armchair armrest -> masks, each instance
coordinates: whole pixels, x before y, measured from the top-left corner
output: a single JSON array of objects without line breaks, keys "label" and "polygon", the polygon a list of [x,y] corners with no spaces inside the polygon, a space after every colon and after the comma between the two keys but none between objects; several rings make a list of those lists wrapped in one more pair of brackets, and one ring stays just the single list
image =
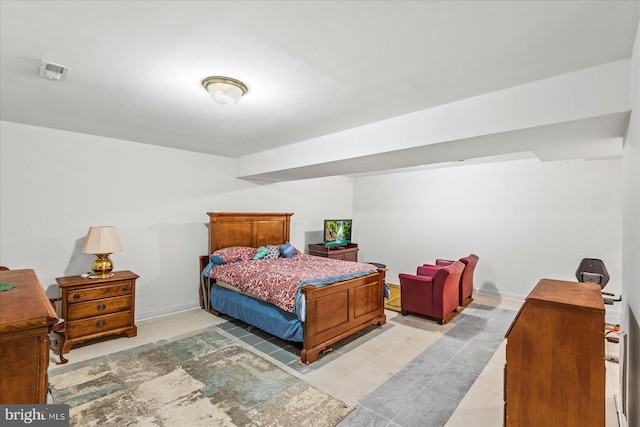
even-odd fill
[{"label": "armchair armrest", "polygon": [[406,315],[409,311],[429,315],[432,309],[433,282],[433,278],[428,276],[423,276],[401,273],[399,275],[401,290],[401,306],[402,314]]},{"label": "armchair armrest", "polygon": [[409,283],[412,285],[432,285],[433,277],[422,275],[414,275],[410,274],[400,273],[399,276],[401,283]]}]

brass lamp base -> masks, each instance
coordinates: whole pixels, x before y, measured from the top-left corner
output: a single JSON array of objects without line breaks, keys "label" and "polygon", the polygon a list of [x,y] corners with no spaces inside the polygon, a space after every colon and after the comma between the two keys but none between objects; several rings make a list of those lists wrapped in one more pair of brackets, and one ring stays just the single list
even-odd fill
[{"label": "brass lamp base", "polygon": [[93,272],[87,277],[94,279],[99,278],[101,279],[113,277],[113,265],[112,261],[107,257],[111,254],[96,254],[96,260],[94,260],[91,266]]}]

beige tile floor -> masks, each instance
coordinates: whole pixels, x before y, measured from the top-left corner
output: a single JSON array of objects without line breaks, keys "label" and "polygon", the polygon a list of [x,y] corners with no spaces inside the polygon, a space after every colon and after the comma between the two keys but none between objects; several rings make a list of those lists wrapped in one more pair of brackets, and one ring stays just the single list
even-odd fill
[{"label": "beige tile floor", "polygon": [[[273,361],[294,375],[302,378],[321,390],[353,406],[378,387],[451,328],[453,324],[439,325],[429,320],[411,316],[403,316],[387,310],[387,322],[394,325],[384,332],[356,347],[335,360],[305,374],[293,370],[274,360]],[[195,309],[159,318],[137,321],[138,335],[133,338],[114,338],[77,346],[66,356],[71,364],[142,345],[194,332],[226,321],[199,309]],[[469,426],[501,426],[503,413],[503,370],[505,358],[505,341],[489,362],[447,423],[446,427]],[[606,361],[607,369],[607,420],[606,427],[618,426],[614,397],[619,377],[618,364]],[[476,303],[516,310],[520,308],[522,302],[479,295],[474,295]],[[607,343],[607,354],[618,355],[618,344]],[[56,365],[57,355],[51,354],[50,372],[64,365]],[[225,332],[220,332],[252,351],[250,346]]]}]

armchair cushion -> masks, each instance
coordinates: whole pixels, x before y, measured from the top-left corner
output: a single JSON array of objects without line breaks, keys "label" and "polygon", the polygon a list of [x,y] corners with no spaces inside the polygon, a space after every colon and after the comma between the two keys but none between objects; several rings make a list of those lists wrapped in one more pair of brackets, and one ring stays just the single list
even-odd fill
[{"label": "armchair cushion", "polygon": [[427,264],[423,264],[425,265],[419,266],[417,268],[417,272],[416,274],[420,276],[427,276],[434,277],[441,267]]}]

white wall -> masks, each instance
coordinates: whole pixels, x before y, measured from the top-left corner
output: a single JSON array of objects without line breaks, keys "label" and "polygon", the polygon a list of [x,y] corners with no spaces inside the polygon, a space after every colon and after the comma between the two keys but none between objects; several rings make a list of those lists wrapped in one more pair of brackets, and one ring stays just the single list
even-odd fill
[{"label": "white wall", "polygon": [[198,256],[206,253],[208,241],[207,211],[252,211],[293,212],[291,241],[299,250],[304,250],[310,230],[320,236],[324,217],[352,217],[352,182],[349,178],[338,177],[268,185],[259,185],[236,179],[234,160],[207,155],[81,134],[0,121],[0,263],[13,269],[34,268],[49,296],[57,296],[56,277],[80,274],[89,270],[93,256],[79,253],[89,226],[115,225],[125,251],[111,255],[116,270],[130,269],[139,275],[135,317],[141,319],[198,306]]},{"label": "white wall", "polygon": [[632,66],[630,75],[632,112],[623,150],[623,195],[624,199],[623,218],[623,303],[623,318],[621,323],[622,331],[629,336],[628,371],[627,426],[640,426],[640,29],[636,35],[632,61]]},{"label": "white wall", "polygon": [[[575,160],[543,163],[536,159],[474,165],[355,178],[354,183],[354,229],[357,223],[357,236],[361,255],[366,259],[387,264],[389,281],[398,283],[397,275],[403,272],[414,273],[418,264],[434,262],[436,258],[459,258],[475,252],[480,258],[474,278],[475,292],[523,300],[541,278],[547,278],[576,281],[575,272],[581,259],[587,257],[604,259],[611,277],[607,290],[619,294],[621,287],[621,242],[622,222],[621,159],[590,161]],[[619,312],[619,306],[607,306],[611,313]]]}]

